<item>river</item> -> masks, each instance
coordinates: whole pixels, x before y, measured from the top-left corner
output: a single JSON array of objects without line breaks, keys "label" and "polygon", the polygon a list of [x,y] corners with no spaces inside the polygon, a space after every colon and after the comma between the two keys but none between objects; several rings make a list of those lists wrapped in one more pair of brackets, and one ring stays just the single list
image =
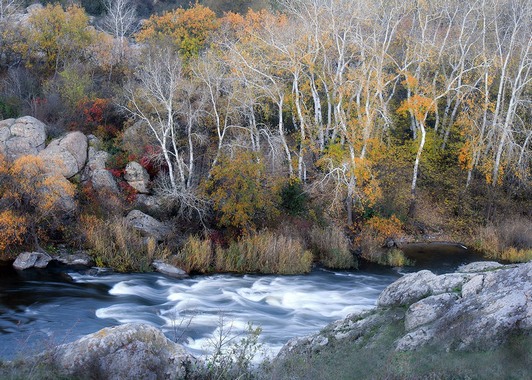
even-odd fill
[{"label": "river", "polygon": [[[118,274],[106,271],[80,270],[56,266],[42,270],[15,271],[11,266],[4,263],[0,267],[0,358],[14,358],[18,355],[37,352],[54,345],[71,341],[102,328],[128,322],[146,322],[161,328],[168,338],[182,343],[193,353],[200,355],[209,350],[209,342],[223,318],[225,329],[231,329],[232,333],[243,330],[249,323],[262,328],[261,341],[266,351],[273,355],[292,337],[312,334],[329,323],[349,314],[374,307],[377,297],[386,286],[401,276],[401,271],[376,266],[356,271],[333,271],[317,268],[307,275],[283,276],[267,275],[226,275],[196,276],[181,280],[173,279],[157,273],[133,274]],[[450,260],[437,261],[437,265],[447,271],[453,270],[460,263],[470,261],[453,254]]]}]

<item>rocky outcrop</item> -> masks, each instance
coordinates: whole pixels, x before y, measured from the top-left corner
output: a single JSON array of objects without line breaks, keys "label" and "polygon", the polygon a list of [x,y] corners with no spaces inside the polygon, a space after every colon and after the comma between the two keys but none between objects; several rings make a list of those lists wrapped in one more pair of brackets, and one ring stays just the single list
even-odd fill
[{"label": "rocky outcrop", "polygon": [[149,193],[149,175],[145,168],[135,161],[131,161],[126,165],[124,178],[132,188],[133,187],[137,192],[145,194]]},{"label": "rocky outcrop", "polygon": [[185,351],[183,347],[168,340],[160,330],[150,325],[131,323],[109,328],[105,328],[93,334],[88,335],[74,342],[57,347],[50,353],[45,353],[40,356],[46,360],[52,360],[54,365],[65,375],[84,378],[86,377],[111,380],[132,379],[184,379],[196,366],[196,359]]},{"label": "rocky outcrop", "polygon": [[437,347],[444,352],[461,351],[493,350],[506,343],[509,337],[532,335],[532,262],[518,265],[503,265],[491,262],[483,262],[461,266],[456,273],[436,275],[426,270],[406,275],[386,288],[379,297],[377,309],[361,314],[348,316],[346,319],[333,323],[316,335],[291,341],[280,352],[278,360],[282,360],[291,355],[314,353],[326,350],[328,346],[347,339],[351,342],[358,342],[360,349],[365,349],[376,343],[374,337],[381,331],[389,331],[391,326],[396,324],[393,346],[396,351],[406,351],[417,350],[426,346]]},{"label": "rocky outcrop", "polygon": [[7,119],[0,122],[0,154],[4,155],[10,160],[14,160],[22,156],[31,155],[36,155],[45,148],[46,134],[46,126],[40,121],[30,116],[25,116],[17,119]]},{"label": "rocky outcrop", "polygon": [[112,174],[106,169],[106,164],[110,156],[108,152],[99,149],[101,144],[100,140],[96,137],[90,134],[87,138],[89,144],[87,158],[87,162],[81,176],[81,181],[84,182],[90,181],[94,190],[99,193],[110,193],[117,194],[120,192],[116,181]]},{"label": "rocky outcrop", "polygon": [[53,140],[44,150],[39,153],[39,156],[43,158],[50,171],[58,171],[66,178],[70,178],[79,173],[85,166],[87,159],[87,153],[88,145],[87,138],[82,132],[72,132],[61,138]]},{"label": "rocky outcrop", "polygon": [[25,270],[31,268],[45,268],[52,259],[52,257],[45,253],[41,252],[24,252],[19,254],[13,264],[13,267],[18,270]]},{"label": "rocky outcrop", "polygon": [[183,278],[188,277],[188,274],[183,270],[179,268],[165,262],[161,260],[155,260],[152,264],[153,268],[158,272],[171,277],[176,278]]},{"label": "rocky outcrop", "polygon": [[148,237],[152,237],[159,241],[164,239],[165,236],[170,232],[170,228],[168,226],[152,217],[138,210],[132,210],[125,218],[127,224],[138,231],[144,236]]}]

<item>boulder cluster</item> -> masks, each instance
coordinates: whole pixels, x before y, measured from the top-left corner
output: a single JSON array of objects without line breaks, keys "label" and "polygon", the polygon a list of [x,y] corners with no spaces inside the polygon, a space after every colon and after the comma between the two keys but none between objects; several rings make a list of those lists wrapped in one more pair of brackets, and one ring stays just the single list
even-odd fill
[{"label": "boulder cluster", "polygon": [[[14,161],[24,156],[36,156],[42,159],[46,173],[60,174],[57,178],[66,181],[91,184],[94,191],[103,196],[120,193],[120,189],[115,178],[107,166],[110,154],[102,149],[102,142],[94,135],[85,135],[78,131],[71,132],[48,142],[47,125],[29,115],[15,119],[0,120],[0,154],[10,161]],[[138,194],[136,207],[156,211],[160,207],[161,201],[151,193],[150,177],[146,169],[137,162],[131,161],[126,165],[123,178]],[[92,265],[92,261],[86,253],[78,252],[75,256],[66,253],[51,256],[43,252],[24,252],[16,259],[14,266],[18,271],[30,268],[45,268],[53,259],[69,265]],[[171,229],[168,225],[137,209],[133,209],[124,218],[126,223],[146,237],[161,241],[167,236]],[[168,264],[155,263],[154,269],[160,268],[164,272],[175,277],[181,277],[185,274],[178,268],[168,269]],[[64,193],[61,198],[65,210],[74,210],[76,204],[72,195]],[[134,136],[135,133],[126,131],[125,136]],[[131,128],[139,128],[138,123]]]},{"label": "boulder cluster", "polygon": [[394,343],[396,351],[413,351],[426,346],[437,347],[446,351],[470,351],[495,349],[505,343],[509,337],[532,334],[532,262],[524,264],[504,265],[494,262],[477,262],[459,267],[457,272],[439,275],[424,270],[406,275],[390,285],[382,292],[377,301],[377,308],[367,312],[349,316],[330,325],[321,332],[315,335],[290,341],[279,354],[280,358],[304,352],[318,352],[334,342],[348,339],[354,342],[365,342],[372,332],[383,330],[389,325],[397,322],[402,325],[400,336]]}]

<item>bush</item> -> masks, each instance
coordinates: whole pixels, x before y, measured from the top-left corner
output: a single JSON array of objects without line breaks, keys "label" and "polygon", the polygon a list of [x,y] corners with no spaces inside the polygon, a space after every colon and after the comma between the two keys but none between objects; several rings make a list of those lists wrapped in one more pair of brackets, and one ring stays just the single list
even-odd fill
[{"label": "bush", "polygon": [[131,229],[121,217],[115,217],[109,220],[105,221],[92,216],[84,216],[81,221],[86,227],[85,231],[87,242],[98,266],[103,266],[110,267],[119,272],[145,272],[151,270],[151,264],[154,258],[167,256],[168,252],[164,247],[158,246],[154,238],[143,238],[139,232]]},{"label": "bush", "polygon": [[310,241],[311,249],[322,264],[329,268],[342,269],[349,269],[357,266],[356,260],[350,250],[350,243],[342,229],[337,226],[331,226],[327,228],[321,228],[316,226],[311,230]]},{"label": "bush", "polygon": [[268,231],[264,231],[253,235],[246,236],[234,242],[226,249],[219,247],[216,251],[216,267],[217,271],[270,273],[287,274],[306,273],[310,271],[312,262],[312,254],[308,251],[306,251],[299,240],[280,234],[275,234]]},{"label": "bush", "polygon": [[262,345],[257,341],[262,331],[261,327],[254,327],[252,323],[248,323],[246,329],[242,332],[235,331],[233,324],[226,322],[222,313],[220,316],[217,328],[213,336],[209,341],[206,349],[212,352],[206,358],[204,367],[200,369],[197,378],[206,379],[252,379],[257,377],[254,375],[253,360],[262,349]]}]

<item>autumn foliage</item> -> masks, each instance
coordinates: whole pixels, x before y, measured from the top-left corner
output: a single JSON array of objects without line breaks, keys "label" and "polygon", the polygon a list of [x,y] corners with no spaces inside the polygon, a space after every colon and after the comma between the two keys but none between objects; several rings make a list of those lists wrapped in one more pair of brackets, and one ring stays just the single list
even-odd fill
[{"label": "autumn foliage", "polygon": [[160,16],[155,15],[151,16],[136,35],[136,40],[140,42],[161,43],[168,42],[174,45],[181,54],[182,57],[189,58],[196,55],[205,47],[209,37],[218,27],[219,23],[214,12],[208,8],[198,4],[188,9],[179,8],[173,11],[166,12]]},{"label": "autumn foliage", "polygon": [[3,166],[2,175],[3,179],[0,185],[0,236],[2,250],[9,248],[14,248],[18,245],[25,244],[39,247],[40,241],[45,241],[55,233],[63,229],[62,220],[75,210],[73,198],[75,190],[73,185],[58,173],[50,172],[42,159],[36,156],[23,156],[11,163],[7,161],[0,159]]}]

